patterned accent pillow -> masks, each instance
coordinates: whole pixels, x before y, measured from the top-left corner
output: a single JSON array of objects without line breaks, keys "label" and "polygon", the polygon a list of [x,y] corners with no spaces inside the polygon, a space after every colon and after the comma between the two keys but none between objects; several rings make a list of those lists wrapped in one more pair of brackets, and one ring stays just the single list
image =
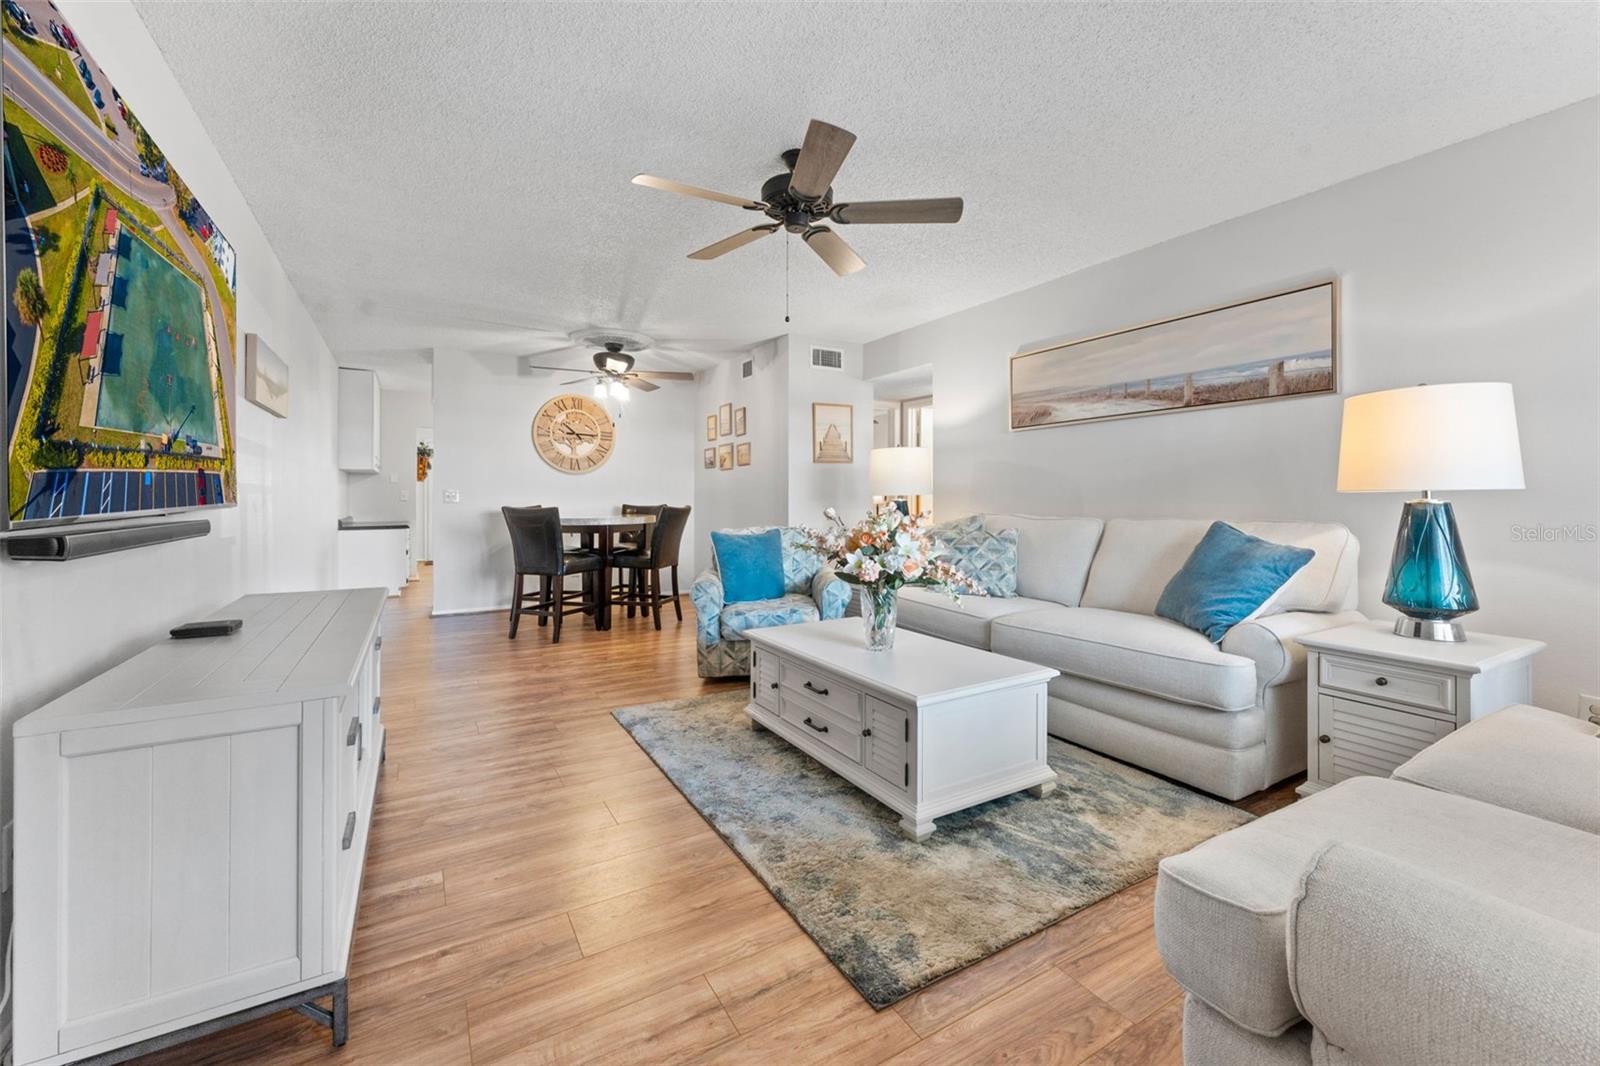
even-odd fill
[{"label": "patterned accent pillow", "polygon": [[986,595],[999,598],[1009,598],[1017,596],[1018,554],[1019,530],[1009,529],[994,533],[984,529],[980,517],[977,524],[949,538],[939,538],[946,548],[945,558],[975,582]]}]

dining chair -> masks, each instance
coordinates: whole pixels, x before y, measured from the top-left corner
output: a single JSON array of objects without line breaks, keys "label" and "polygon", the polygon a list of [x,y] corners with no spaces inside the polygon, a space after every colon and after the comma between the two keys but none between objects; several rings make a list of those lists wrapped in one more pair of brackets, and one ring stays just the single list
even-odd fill
[{"label": "dining chair", "polygon": [[[563,615],[597,612],[601,559],[594,551],[565,549],[559,510],[554,507],[506,507],[502,508],[512,545],[515,572],[508,638],[515,640],[522,612],[536,613],[541,627],[553,619],[552,644],[560,641]],[[572,574],[583,575],[583,589],[565,590],[565,577]],[[539,577],[539,589],[535,591],[525,590],[525,577]]]},{"label": "dining chair", "polygon": [[[636,552],[641,551],[642,536],[638,530],[629,530],[618,535],[616,550],[620,552]],[[625,516],[647,515],[659,518],[664,505],[641,505],[624,503],[621,507],[620,513]]]},{"label": "dining chair", "polygon": [[[668,505],[662,507],[650,532],[647,550],[613,556],[612,563],[625,578],[621,585],[621,597],[631,617],[635,606],[652,617],[657,631],[661,628],[661,608],[667,601],[672,602],[678,622],[683,620],[680,596],[678,571],[682,539],[691,510],[690,506],[676,507]],[[670,570],[671,595],[662,595],[662,570]]]}]

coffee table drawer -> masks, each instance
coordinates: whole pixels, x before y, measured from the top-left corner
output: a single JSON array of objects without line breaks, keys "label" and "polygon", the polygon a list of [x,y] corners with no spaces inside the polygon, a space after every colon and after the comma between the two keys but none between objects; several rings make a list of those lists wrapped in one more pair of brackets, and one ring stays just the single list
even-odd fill
[{"label": "coffee table drawer", "polygon": [[781,717],[795,726],[815,740],[823,743],[856,764],[861,761],[861,728],[858,721],[839,714],[826,704],[784,689]]},{"label": "coffee table drawer", "polygon": [[828,675],[790,661],[784,661],[780,681],[784,694],[793,693],[804,699],[820,704],[836,714],[856,723],[861,719],[861,695],[860,691]]},{"label": "coffee table drawer", "polygon": [[1394,667],[1324,654],[1320,659],[1318,683],[1321,688],[1336,690],[1403,703],[1438,712],[1453,719],[1455,715],[1454,679],[1451,675],[1401,667]]}]

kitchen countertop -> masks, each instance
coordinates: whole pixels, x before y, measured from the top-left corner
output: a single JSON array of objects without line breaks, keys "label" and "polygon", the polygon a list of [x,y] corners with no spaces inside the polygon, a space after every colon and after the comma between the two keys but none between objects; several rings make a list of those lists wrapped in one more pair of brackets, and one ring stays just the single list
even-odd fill
[{"label": "kitchen countertop", "polygon": [[410,529],[409,522],[397,520],[357,520],[347,517],[339,520],[337,528],[341,531],[356,531],[402,529]]}]

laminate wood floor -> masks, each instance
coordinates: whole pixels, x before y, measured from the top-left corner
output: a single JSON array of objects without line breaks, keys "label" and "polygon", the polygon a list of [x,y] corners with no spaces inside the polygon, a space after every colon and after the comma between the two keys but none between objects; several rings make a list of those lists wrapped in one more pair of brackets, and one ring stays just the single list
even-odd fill
[{"label": "laminate wood floor", "polygon": [[[388,740],[351,964],[349,1042],[335,1052],[324,1029],[292,1012],[266,1018],[143,1060],[144,1065],[338,1063],[411,1064],[521,1063],[946,1064],[1018,1060],[1033,1063],[1180,1063],[1181,996],[1156,954],[1152,923],[1153,879],[1131,887],[880,1012],[873,1011],[610,716],[612,708],[739,687],[741,682],[709,684],[695,676],[692,611],[656,632],[648,619],[617,617],[612,631],[599,634],[573,615],[558,646],[528,618],[513,643],[501,613],[431,619],[431,569],[386,609],[382,690]],[[1291,781],[1239,804],[1260,814],[1293,800]]]}]

